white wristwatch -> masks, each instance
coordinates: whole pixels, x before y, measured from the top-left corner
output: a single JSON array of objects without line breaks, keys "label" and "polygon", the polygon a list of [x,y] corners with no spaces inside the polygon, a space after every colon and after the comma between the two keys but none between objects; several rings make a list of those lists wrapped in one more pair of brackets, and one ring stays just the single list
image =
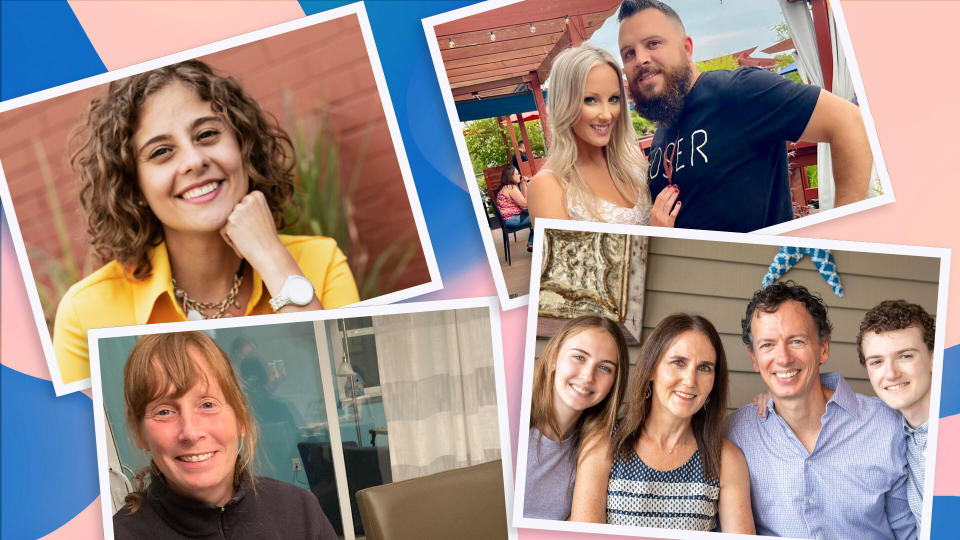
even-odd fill
[{"label": "white wristwatch", "polygon": [[271,298],[269,302],[271,307],[275,312],[287,305],[292,304],[299,306],[304,306],[310,303],[314,295],[314,288],[312,283],[306,278],[300,275],[289,275],[284,283],[278,295]]}]

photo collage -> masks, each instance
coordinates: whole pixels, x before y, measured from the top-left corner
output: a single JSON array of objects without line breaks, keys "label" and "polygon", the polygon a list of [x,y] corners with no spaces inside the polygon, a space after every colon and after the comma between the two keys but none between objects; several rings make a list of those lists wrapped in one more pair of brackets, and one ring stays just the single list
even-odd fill
[{"label": "photo collage", "polygon": [[[0,536],[7,538],[305,538],[326,540],[691,538],[944,539],[957,535],[950,517],[960,509],[960,368],[960,326],[949,324],[952,184],[949,81],[935,55],[919,59],[881,29],[900,24],[931,52],[942,48],[960,4],[839,0],[452,0],[103,2],[18,0],[1,5],[0,137],[2,410]],[[930,98],[910,101],[888,78],[891,64],[935,78]],[[916,133],[927,133],[929,149],[917,150]]]}]

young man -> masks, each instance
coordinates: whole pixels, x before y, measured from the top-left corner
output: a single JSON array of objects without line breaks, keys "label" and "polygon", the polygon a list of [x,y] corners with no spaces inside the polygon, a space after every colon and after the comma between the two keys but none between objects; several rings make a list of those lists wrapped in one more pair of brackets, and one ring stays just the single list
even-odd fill
[{"label": "young man", "polygon": [[698,73],[693,60],[693,44],[675,10],[657,0],[625,0],[620,7],[619,47],[629,87],[639,115],[659,123],[650,151],[650,193],[659,193],[669,182],[677,185],[685,209],[677,216],[676,227],[748,232],[793,219],[793,214],[787,168],[786,141],[830,142],[832,152],[837,206],[865,199],[873,159],[858,107],[817,87],[800,84],[756,67]]},{"label": "young man", "polygon": [[813,538],[852,538],[894,539],[916,538],[916,523],[911,513],[906,494],[906,462],[903,454],[902,427],[897,414],[877,399],[856,394],[838,373],[820,373],[820,366],[829,359],[831,327],[823,301],[804,287],[789,281],[755,292],[742,321],[742,336],[755,370],[760,373],[771,395],[766,404],[766,417],[760,417],[752,403],[732,414],[727,437],[744,451],[750,473],[752,505],[757,534]]},{"label": "young man", "polygon": [[887,405],[902,414],[902,431],[906,441],[906,456],[908,467],[907,498],[918,528],[920,524],[930,401],[930,389],[932,380],[935,319],[920,306],[901,300],[887,300],[867,312],[860,326],[857,342],[860,363],[866,367],[872,385],[876,393]]}]

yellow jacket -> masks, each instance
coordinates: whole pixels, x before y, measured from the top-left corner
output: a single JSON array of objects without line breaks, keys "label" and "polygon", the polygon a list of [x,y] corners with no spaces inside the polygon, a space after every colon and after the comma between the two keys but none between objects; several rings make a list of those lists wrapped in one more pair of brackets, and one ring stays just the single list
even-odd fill
[{"label": "yellow jacket", "polygon": [[[110,262],[72,286],[65,294],[58,307],[53,334],[53,346],[63,384],[90,378],[90,371],[87,340],[87,329],[168,322],[185,321],[186,317],[181,307],[175,300],[170,266],[165,243],[149,250],[153,273],[145,280],[134,280],[124,273],[122,265],[115,261]],[[359,301],[358,291],[346,258],[331,238],[321,237],[279,235],[281,241],[294,258],[306,277],[313,283],[317,296],[325,308],[337,308]],[[257,315],[274,313],[269,305],[270,294],[264,290],[260,275],[254,270],[252,294],[244,315]]]}]

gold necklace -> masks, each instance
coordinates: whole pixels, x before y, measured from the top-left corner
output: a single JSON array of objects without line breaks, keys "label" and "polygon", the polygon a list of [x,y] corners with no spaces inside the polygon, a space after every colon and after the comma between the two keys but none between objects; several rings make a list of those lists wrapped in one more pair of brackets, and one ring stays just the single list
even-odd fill
[{"label": "gold necklace", "polygon": [[[240,268],[234,276],[232,286],[226,297],[221,302],[201,302],[191,298],[185,290],[177,286],[175,278],[170,277],[174,288],[175,297],[180,304],[188,320],[211,319],[230,317],[230,314],[226,311],[232,306],[237,308],[241,307],[238,300],[239,289],[243,280],[243,263],[241,262]],[[213,315],[209,316],[204,315],[203,311],[213,310],[217,310]]]}]

